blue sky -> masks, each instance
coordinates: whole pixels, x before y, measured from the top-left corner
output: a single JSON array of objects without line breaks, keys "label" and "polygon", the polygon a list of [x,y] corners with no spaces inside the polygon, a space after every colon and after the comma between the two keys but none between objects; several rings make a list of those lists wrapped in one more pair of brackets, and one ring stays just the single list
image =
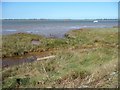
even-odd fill
[{"label": "blue sky", "polygon": [[118,3],[116,2],[73,2],[75,3],[71,2],[3,2],[2,5],[2,18],[6,18],[23,19],[39,18],[50,19],[93,19],[110,18],[108,19],[118,18]]}]

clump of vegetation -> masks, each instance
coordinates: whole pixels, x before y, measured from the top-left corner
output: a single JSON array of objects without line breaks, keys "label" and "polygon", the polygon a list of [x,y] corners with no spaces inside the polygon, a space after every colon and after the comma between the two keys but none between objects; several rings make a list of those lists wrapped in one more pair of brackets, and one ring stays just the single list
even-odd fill
[{"label": "clump of vegetation", "polygon": [[[42,48],[46,50],[52,49],[56,49],[56,57],[54,58],[49,59],[41,61],[36,61],[32,63],[26,63],[22,65],[15,66],[6,68],[4,68],[2,72],[3,74],[3,88],[17,87],[21,88],[25,87],[30,88],[46,88],[44,87],[53,88],[83,88],[94,88],[99,87],[105,88],[109,87],[110,88],[114,88],[118,87],[118,69],[117,71],[118,65],[118,36],[118,32],[117,28],[105,28],[101,29],[91,29],[75,30],[71,31],[66,34],[65,38],[61,39],[59,39],[47,38],[34,35],[32,36],[29,34],[23,34],[24,40],[27,35],[25,43],[22,39],[20,40],[24,42],[20,44],[16,39],[14,39],[15,37],[11,35],[10,37],[13,37],[13,42],[14,40],[18,43],[12,42],[11,43],[8,39],[9,36],[2,37],[4,38],[2,39],[7,40],[10,42],[10,46],[9,43],[6,47],[6,41],[3,42],[4,46],[3,44],[4,49],[6,49],[6,53],[8,53],[7,49],[11,51],[15,46],[11,46],[11,48],[9,48],[12,43],[16,45],[26,45],[26,47],[30,46],[30,49],[33,48],[36,50]],[[37,38],[41,42],[40,45],[36,45],[36,46],[30,44],[30,43],[33,38],[35,39]],[[16,80],[20,79],[20,84],[18,84]],[[20,36],[22,37],[21,33]],[[7,54],[3,54],[6,55],[7,57]],[[18,47],[21,48],[23,47]]]},{"label": "clump of vegetation", "polygon": [[[42,36],[32,34],[22,33],[16,33],[18,34],[7,35],[3,35],[2,42],[3,40],[2,47],[2,57],[7,57],[20,56],[24,55],[30,52],[39,52],[48,51],[50,49],[59,48],[65,46],[65,44],[67,44],[65,40],[66,39],[57,39],[49,38],[49,39]],[[38,40],[36,41],[40,44],[33,44],[32,42],[33,40]]]}]

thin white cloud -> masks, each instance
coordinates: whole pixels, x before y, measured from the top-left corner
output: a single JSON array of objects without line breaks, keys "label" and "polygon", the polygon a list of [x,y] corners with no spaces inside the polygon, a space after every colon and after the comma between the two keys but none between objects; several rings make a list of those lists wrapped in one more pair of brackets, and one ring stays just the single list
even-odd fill
[{"label": "thin white cloud", "polygon": [[0,0],[3,2],[119,2],[119,0]]}]

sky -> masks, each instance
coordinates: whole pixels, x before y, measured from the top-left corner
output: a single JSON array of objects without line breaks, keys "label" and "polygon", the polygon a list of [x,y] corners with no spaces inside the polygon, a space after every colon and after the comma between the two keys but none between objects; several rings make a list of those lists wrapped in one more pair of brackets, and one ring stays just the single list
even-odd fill
[{"label": "sky", "polygon": [[118,3],[116,2],[2,2],[2,18],[5,19],[105,19],[103,18],[112,19],[117,19],[118,17]]}]

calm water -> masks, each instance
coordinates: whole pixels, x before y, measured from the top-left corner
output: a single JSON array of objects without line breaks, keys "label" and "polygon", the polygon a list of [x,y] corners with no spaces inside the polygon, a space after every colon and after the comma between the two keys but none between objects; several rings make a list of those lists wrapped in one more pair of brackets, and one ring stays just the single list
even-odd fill
[{"label": "calm water", "polygon": [[10,34],[22,32],[31,33],[43,35],[48,36],[63,37],[66,32],[70,30],[82,28],[100,28],[117,26],[117,20],[101,20],[96,23],[95,23],[91,20],[92,21],[88,20],[90,21],[83,20],[85,21],[81,20],[67,20],[69,21],[61,20],[3,20],[2,23],[2,34],[7,35],[5,34]]}]

